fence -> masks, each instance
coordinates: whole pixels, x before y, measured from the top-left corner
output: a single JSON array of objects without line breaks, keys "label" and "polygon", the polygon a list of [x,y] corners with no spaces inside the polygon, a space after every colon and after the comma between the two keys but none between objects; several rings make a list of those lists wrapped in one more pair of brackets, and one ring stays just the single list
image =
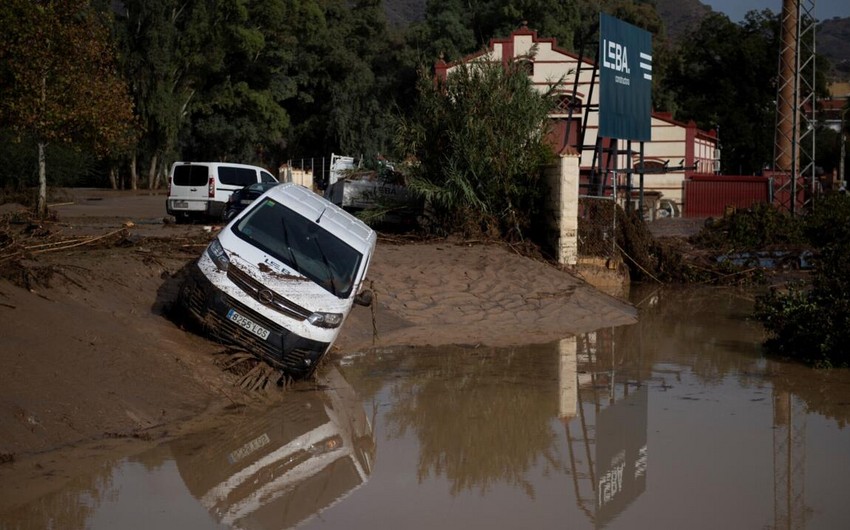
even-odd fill
[{"label": "fence", "polygon": [[296,158],[288,160],[280,169],[282,172],[286,167],[286,171],[293,175],[293,181],[300,179],[304,182],[299,183],[310,181],[313,185],[308,187],[313,187],[319,190],[324,190],[327,186],[330,170],[330,157],[305,157],[303,158]]},{"label": "fence", "polygon": [[766,176],[693,175],[683,182],[685,211],[685,216],[693,218],[722,216],[728,207],[741,208],[748,208],[757,203],[769,203],[773,201],[773,179]]},{"label": "fence", "polygon": [[579,199],[578,228],[578,253],[580,257],[594,257],[610,259],[618,256],[616,232],[617,228],[617,204],[613,197],[586,196],[582,195]]}]

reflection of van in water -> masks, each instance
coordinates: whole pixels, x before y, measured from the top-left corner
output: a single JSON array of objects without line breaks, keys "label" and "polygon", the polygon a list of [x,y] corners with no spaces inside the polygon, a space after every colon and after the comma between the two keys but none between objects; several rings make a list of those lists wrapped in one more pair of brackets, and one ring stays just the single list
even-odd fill
[{"label": "reflection of van in water", "polygon": [[224,227],[200,257],[182,286],[179,301],[185,312],[215,338],[244,348],[294,377],[309,376],[338,336],[341,327],[355,302],[364,305],[371,303],[371,292],[360,293],[376,242],[376,233],[360,220],[305,188],[289,183],[274,187],[262,195]]},{"label": "reflection of van in water", "polygon": [[180,474],[188,489],[219,522],[235,528],[254,529],[280,529],[294,527],[349,495],[369,479],[375,453],[375,441],[370,422],[356,393],[334,367],[328,371],[328,383],[323,391],[292,392],[264,414],[252,417],[241,412],[239,420],[210,431],[198,432],[171,442],[171,449]]}]

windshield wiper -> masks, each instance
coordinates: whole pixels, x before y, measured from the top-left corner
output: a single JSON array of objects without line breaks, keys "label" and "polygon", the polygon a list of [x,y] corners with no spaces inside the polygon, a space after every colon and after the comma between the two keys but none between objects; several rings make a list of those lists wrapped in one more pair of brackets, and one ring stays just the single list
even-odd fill
[{"label": "windshield wiper", "polygon": [[320,244],[317,236],[312,238],[315,244],[321,258],[326,268],[328,275],[332,292],[332,294],[338,296],[334,278],[334,274],[327,258]]},{"label": "windshield wiper", "polygon": [[284,243],[290,255],[291,265],[297,272],[301,273],[301,271],[294,253],[290,245],[290,241],[289,234],[287,226],[285,219],[281,218],[281,222],[282,228],[283,233]]}]

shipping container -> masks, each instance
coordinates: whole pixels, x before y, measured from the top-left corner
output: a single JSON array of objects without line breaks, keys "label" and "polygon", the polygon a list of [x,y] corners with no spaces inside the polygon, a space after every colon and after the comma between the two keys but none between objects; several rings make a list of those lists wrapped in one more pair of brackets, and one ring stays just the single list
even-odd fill
[{"label": "shipping container", "polygon": [[684,181],[684,216],[692,218],[715,217],[722,216],[729,208],[740,209],[746,209],[757,203],[770,203],[773,199],[773,179],[766,176],[733,176],[708,174],[704,175],[695,174]]}]

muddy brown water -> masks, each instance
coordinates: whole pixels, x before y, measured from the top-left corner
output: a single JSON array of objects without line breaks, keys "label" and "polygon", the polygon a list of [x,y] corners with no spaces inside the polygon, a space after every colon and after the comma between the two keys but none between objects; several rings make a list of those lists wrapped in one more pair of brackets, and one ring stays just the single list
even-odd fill
[{"label": "muddy brown water", "polygon": [[234,411],[221,426],[173,440],[145,453],[92,466],[92,474],[64,488],[0,514],[0,528],[344,528],[348,529],[587,528],[792,528],[831,529],[850,528],[850,371],[818,371],[765,358],[760,351],[761,327],[748,319],[753,294],[732,289],[636,289],[632,296],[641,313],[638,325],[610,328],[548,344],[506,349],[465,347],[392,349],[354,353],[338,358],[326,372],[322,385],[297,385],[279,404],[260,412]]}]

